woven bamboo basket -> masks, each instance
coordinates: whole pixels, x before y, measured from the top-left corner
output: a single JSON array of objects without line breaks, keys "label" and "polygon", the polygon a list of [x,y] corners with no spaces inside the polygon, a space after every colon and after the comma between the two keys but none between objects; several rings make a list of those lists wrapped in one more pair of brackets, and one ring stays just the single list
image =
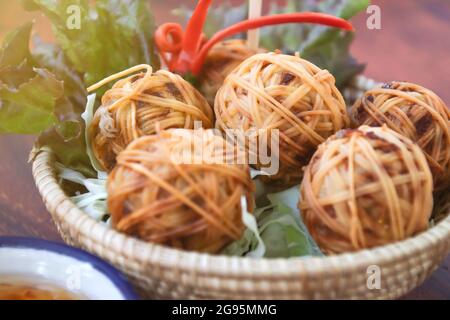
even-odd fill
[{"label": "woven bamboo basket", "polygon": [[[33,156],[33,173],[36,184],[51,215],[62,237],[68,244],[82,248],[105,259],[120,269],[127,275],[144,298],[209,299],[390,299],[402,296],[422,283],[440,264],[450,251],[450,215],[424,233],[403,241],[369,250],[335,256],[280,259],[256,259],[236,257],[216,256],[182,251],[144,242],[117,232],[103,224],[94,220],[75,206],[59,185],[54,168],[54,156],[50,150],[43,150]],[[345,95],[349,102],[366,89],[374,86],[374,81],[359,77],[352,88],[346,90]],[[381,288],[371,288],[367,283],[374,265],[380,272]]]}]

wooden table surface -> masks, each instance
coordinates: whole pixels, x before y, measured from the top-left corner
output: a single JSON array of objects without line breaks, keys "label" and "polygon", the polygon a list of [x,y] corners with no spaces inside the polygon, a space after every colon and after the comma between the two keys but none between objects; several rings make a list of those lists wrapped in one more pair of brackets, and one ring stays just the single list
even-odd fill
[{"label": "wooden table surface", "polygon": [[[369,30],[366,26],[367,14],[362,14],[354,19],[357,35],[352,50],[357,59],[368,64],[365,75],[381,81],[396,80],[406,80],[419,83],[433,90],[450,105],[450,0],[404,0],[400,1],[376,0],[371,2],[380,6],[381,10],[382,26],[381,30]],[[29,236],[61,241],[49,214],[46,210],[34,184],[30,166],[27,162],[28,154],[33,142],[34,137],[0,136],[0,235]],[[404,297],[410,299],[450,299],[450,255],[434,274],[421,286]],[[153,1],[153,6],[160,20],[167,19],[168,9],[176,6],[181,1],[167,0],[164,3]],[[17,11],[8,15],[16,17],[21,13]],[[10,26],[3,19],[1,27]],[[40,29],[45,30],[44,26],[38,21]]]}]

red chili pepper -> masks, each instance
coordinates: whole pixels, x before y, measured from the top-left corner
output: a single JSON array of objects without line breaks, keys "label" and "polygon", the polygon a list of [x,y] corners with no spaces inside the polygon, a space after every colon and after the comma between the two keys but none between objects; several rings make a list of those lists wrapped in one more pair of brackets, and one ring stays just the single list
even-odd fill
[{"label": "red chili pepper", "polygon": [[[180,73],[185,73],[190,71],[190,67],[192,62],[195,58],[205,38],[202,32],[209,8],[211,4],[212,0],[199,0],[199,1],[189,21],[184,33],[181,24],[173,23],[165,23],[158,28],[155,33],[155,41],[163,61],[171,71],[176,71]],[[171,57],[166,57],[168,53]]]},{"label": "red chili pepper", "polygon": [[214,45],[224,39],[233,35],[246,31],[266,26],[290,23],[314,23],[339,28],[350,31],[355,31],[351,23],[343,19],[326,14],[311,12],[305,12],[303,13],[297,13],[281,14],[269,16],[265,16],[249,20],[245,20],[220,31],[213,36],[208,42],[204,44],[191,64],[191,70],[194,74],[198,74],[200,71],[207,54]]},{"label": "red chili pepper", "polygon": [[220,31],[209,40],[205,42],[202,32],[208,9],[212,0],[200,0],[189,22],[185,34],[179,24],[169,23],[164,24],[158,28],[155,34],[155,41],[164,62],[171,71],[182,73],[192,72],[195,76],[199,74],[208,52],[216,43],[230,36],[252,29],[273,25],[288,23],[314,23],[339,28],[346,30],[353,31],[353,27],[349,21],[326,14],[312,12],[281,14],[270,16],[266,16],[243,21]]},{"label": "red chili pepper", "polygon": [[200,47],[201,41],[201,37],[205,21],[207,16],[208,10],[211,4],[212,0],[200,0],[192,16],[187,25],[186,30],[185,37],[183,43],[183,47],[182,52],[190,58],[193,59],[198,51]]},{"label": "red chili pepper", "polygon": [[[155,39],[163,61],[167,66],[171,70],[175,69],[178,62],[180,53],[182,50],[182,45],[184,34],[182,27],[176,23],[165,23],[158,28],[155,33]],[[170,59],[167,58],[165,53],[169,53],[171,55]]]}]

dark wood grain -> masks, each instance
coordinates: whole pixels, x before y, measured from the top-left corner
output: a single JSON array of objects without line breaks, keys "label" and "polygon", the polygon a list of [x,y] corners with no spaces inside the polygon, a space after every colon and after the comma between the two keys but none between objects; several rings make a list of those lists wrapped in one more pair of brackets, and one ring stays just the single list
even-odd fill
[{"label": "dark wood grain", "polygon": [[[368,64],[365,75],[381,81],[398,80],[406,80],[419,83],[433,90],[450,105],[450,2],[446,0],[407,0],[398,1],[376,0],[371,2],[378,5],[382,8],[382,29],[373,31],[366,28],[367,14],[362,14],[353,20],[358,33],[352,51],[357,59]],[[33,236],[52,240],[61,241],[49,214],[44,207],[33,181],[30,166],[27,162],[29,151],[32,145],[33,137],[22,137],[2,136],[0,140],[0,235]],[[438,270],[421,286],[406,296],[405,299],[450,299],[450,257],[448,257]],[[169,19],[168,11],[181,2],[173,0],[153,1],[153,6],[157,14],[158,22],[163,22]],[[19,9],[8,7],[9,16],[20,17]],[[39,21],[39,28],[45,32],[45,25]],[[188,5],[195,1],[187,1]],[[0,36],[4,30],[0,29]]]},{"label": "dark wood grain", "polygon": [[49,214],[45,208],[41,198],[36,189],[31,172],[30,164],[28,164],[28,156],[34,139],[31,137],[0,136],[0,235],[14,235],[40,237],[51,240],[61,241]]}]

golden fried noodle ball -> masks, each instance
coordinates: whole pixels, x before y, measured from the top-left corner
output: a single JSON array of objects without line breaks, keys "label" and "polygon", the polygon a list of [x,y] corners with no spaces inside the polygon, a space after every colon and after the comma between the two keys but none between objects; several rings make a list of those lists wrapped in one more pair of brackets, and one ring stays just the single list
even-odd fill
[{"label": "golden fried noodle ball", "polygon": [[306,168],[301,188],[301,198],[299,205],[305,223],[312,236],[325,253],[334,254],[379,246],[407,238],[427,229],[433,205],[431,173],[422,150],[417,145],[407,138],[386,127],[373,127],[363,126],[354,130],[342,130],[321,145]]},{"label": "golden fried noodle ball", "polygon": [[[271,53],[255,55],[247,59],[226,78],[215,99],[216,127],[223,130],[230,129],[236,129],[243,132],[254,129],[261,134],[267,134],[275,129],[279,130],[279,154],[276,155],[280,163],[279,173],[270,177],[273,183],[285,186],[293,185],[300,182],[302,174],[302,166],[306,165],[319,144],[323,143],[326,138],[349,124],[344,99],[335,85],[335,79],[327,70],[323,70],[311,63],[296,56]],[[256,164],[257,169],[262,165]]]},{"label": "golden fried noodle ball", "polygon": [[[117,165],[110,174],[107,181],[108,205],[112,218],[112,226],[120,231],[147,241],[187,250],[216,253],[231,242],[240,238],[245,229],[242,219],[241,198],[245,196],[251,213],[253,209],[252,193],[254,188],[247,165],[234,164],[234,151],[232,147],[223,147],[227,144],[222,137],[214,134],[212,130],[202,130],[203,149],[194,154],[194,144],[197,138],[198,130],[171,129],[158,134],[139,138],[131,143],[117,158]],[[206,149],[213,157],[200,156]],[[209,161],[222,158],[229,161]]]},{"label": "golden fried noodle ball", "polygon": [[[213,111],[206,101],[197,90],[181,77],[168,71],[162,70],[153,73],[151,66],[144,66],[148,72],[133,75],[116,82],[113,87],[102,96],[102,104],[96,112],[90,130],[94,154],[105,169],[111,170],[116,162],[116,156],[132,141],[141,136],[154,134],[158,125],[160,129],[179,128],[193,129],[195,121],[201,121],[202,127],[209,128],[213,127]],[[114,75],[115,78],[122,77],[124,73],[129,73],[131,69],[121,74]],[[105,78],[104,82],[111,80]]]},{"label": "golden fried noodle ball", "polygon": [[248,47],[246,40],[237,39],[225,40],[227,41],[220,42],[213,47],[208,54],[205,60],[200,77],[199,90],[207,100],[210,105],[214,105],[214,99],[218,90],[223,83],[227,75],[232,72],[235,68],[247,58],[260,52],[264,52],[264,49],[255,50]]},{"label": "golden fried noodle ball", "polygon": [[449,185],[450,181],[450,110],[436,94],[425,88],[415,84],[404,82],[392,82],[368,91],[352,106],[351,117],[356,126],[362,125],[379,126],[385,124],[390,128],[416,142],[424,151],[433,174],[435,189],[443,189]]}]

